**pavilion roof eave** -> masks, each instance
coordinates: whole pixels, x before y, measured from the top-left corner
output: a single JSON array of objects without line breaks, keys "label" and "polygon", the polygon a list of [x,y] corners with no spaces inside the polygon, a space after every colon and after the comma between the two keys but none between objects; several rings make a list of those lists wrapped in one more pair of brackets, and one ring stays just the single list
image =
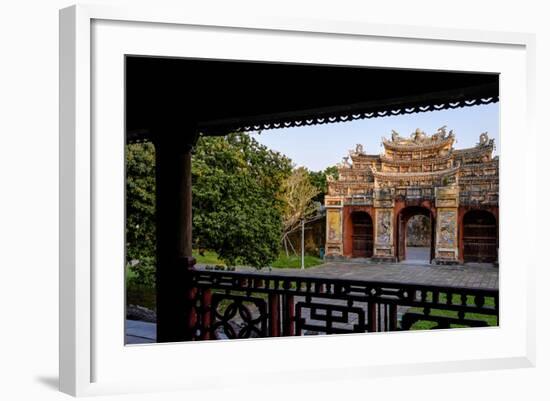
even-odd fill
[{"label": "pavilion roof eave", "polygon": [[[264,130],[316,125],[391,116],[460,108],[499,102],[498,91],[498,84],[488,84],[483,86],[464,88],[459,90],[428,93],[420,96],[387,99],[327,107],[251,116],[242,116],[228,119],[197,122],[197,131],[204,136],[222,136],[232,132],[250,132]],[[148,128],[132,129],[127,132],[129,142],[141,142],[151,140],[152,134]]]},{"label": "pavilion roof eave", "polygon": [[498,102],[498,84],[487,84],[479,86],[470,87],[449,91],[435,92],[412,96],[397,98],[376,100],[335,106],[252,116],[245,116],[205,122],[198,122],[197,126],[200,133],[207,136],[222,136],[232,132],[245,132],[315,125],[391,116],[474,106]]},{"label": "pavilion roof eave", "polygon": [[193,138],[199,133],[205,136],[221,136],[233,132],[243,132],[321,124],[457,108],[497,102],[499,95],[499,76],[495,73],[380,68],[376,67],[260,62],[241,60],[224,60],[153,57],[132,55],[126,57],[125,92],[125,121],[127,141],[132,142],[177,136]]}]

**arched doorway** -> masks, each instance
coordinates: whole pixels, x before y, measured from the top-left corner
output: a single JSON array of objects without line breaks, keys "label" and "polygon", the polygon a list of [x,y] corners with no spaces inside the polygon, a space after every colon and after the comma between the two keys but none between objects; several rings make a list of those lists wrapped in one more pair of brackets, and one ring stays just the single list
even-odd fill
[{"label": "arched doorway", "polygon": [[464,262],[493,262],[497,261],[498,236],[498,232],[496,219],[492,213],[482,210],[473,210],[468,212],[464,215],[463,224]]},{"label": "arched doorway", "polygon": [[373,225],[371,216],[365,212],[353,212],[351,215],[353,231],[352,238],[352,257],[356,258],[359,257],[372,257],[373,253]]},{"label": "arched doorway", "polygon": [[435,227],[433,215],[429,209],[417,206],[409,206],[400,211],[397,218],[397,255],[399,261],[405,261],[417,263],[430,263],[434,256],[434,239]]}]

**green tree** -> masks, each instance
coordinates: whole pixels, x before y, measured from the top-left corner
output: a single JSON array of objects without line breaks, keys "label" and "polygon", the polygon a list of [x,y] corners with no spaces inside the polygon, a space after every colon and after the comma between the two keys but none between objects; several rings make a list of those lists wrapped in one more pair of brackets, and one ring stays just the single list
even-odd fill
[{"label": "green tree", "polygon": [[131,260],[154,256],[155,252],[155,226],[154,222],[155,200],[155,154],[154,147],[151,143],[127,144],[126,151],[126,210],[127,218],[126,222],[127,260]]},{"label": "green tree", "polygon": [[132,279],[135,283],[150,286],[154,284],[155,254],[156,243],[155,234],[155,153],[154,146],[150,143],[137,143],[126,145],[126,260],[131,272]]},{"label": "green tree", "polygon": [[276,259],[279,253],[282,230],[282,212],[283,206],[280,196],[283,180],[290,175],[292,167],[290,159],[279,153],[270,150],[246,134],[237,133],[221,137],[200,137],[193,158],[193,233],[195,246],[213,250],[229,265],[240,263],[260,268],[267,266]]},{"label": "green tree", "polygon": [[302,221],[308,219],[317,212],[317,208],[313,199],[318,195],[319,189],[311,182],[309,173],[306,168],[301,167],[293,170],[291,175],[284,180],[282,189],[281,198],[283,202],[283,231],[281,239],[285,247],[285,250],[288,257],[288,251],[287,244],[290,244],[293,249],[292,245],[288,239],[288,234],[298,229]]},{"label": "green tree", "polygon": [[[283,204],[280,197],[283,181],[290,175],[292,168],[290,159],[265,147],[246,134],[231,134],[224,137],[200,137],[193,155],[192,173],[193,185],[193,228],[194,246],[215,251],[229,265],[240,263],[257,267],[267,266],[278,257],[282,232],[282,216]],[[150,283],[154,270],[155,248],[155,152],[152,143],[126,145],[127,180],[126,185],[127,219],[126,223],[127,261],[138,283]]]},{"label": "green tree", "polygon": [[324,203],[324,197],[328,191],[328,186],[326,177],[331,176],[336,179],[338,178],[338,170],[336,166],[328,166],[325,170],[321,171],[309,171],[309,177],[312,185],[314,185],[318,190],[318,194],[312,199],[322,204]]}]

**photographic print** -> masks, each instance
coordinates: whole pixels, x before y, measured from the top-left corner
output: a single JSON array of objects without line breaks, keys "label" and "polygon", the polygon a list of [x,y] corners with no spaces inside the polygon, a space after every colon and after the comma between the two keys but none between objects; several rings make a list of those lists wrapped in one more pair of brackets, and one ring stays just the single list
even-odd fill
[{"label": "photographic print", "polygon": [[499,326],[499,74],[326,65],[126,56],[125,68],[126,144],[126,219],[125,224],[126,344],[363,333],[439,329],[458,329]]}]

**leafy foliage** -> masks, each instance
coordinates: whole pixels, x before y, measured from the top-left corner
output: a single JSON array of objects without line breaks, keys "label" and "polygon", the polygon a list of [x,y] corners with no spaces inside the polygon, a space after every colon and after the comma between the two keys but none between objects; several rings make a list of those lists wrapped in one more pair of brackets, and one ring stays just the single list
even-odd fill
[{"label": "leafy foliage", "polygon": [[[277,152],[271,151],[246,134],[235,133],[224,137],[200,137],[193,156],[192,174],[193,184],[193,235],[195,248],[213,250],[227,265],[244,264],[259,267],[267,266],[278,257],[283,229],[283,215],[305,216],[311,213],[312,200],[322,197],[326,191],[326,174],[337,175],[336,167],[331,167],[322,172],[309,172],[303,168],[292,171],[291,160]],[[141,285],[151,285],[154,281],[155,244],[155,151],[151,143],[126,145],[127,186],[127,223],[126,227],[127,261],[132,281]],[[299,185],[293,191],[294,201],[301,196],[306,202],[296,209],[296,204],[290,208],[288,195],[291,185]]]},{"label": "leafy foliage", "polygon": [[148,287],[154,287],[155,281],[155,272],[156,268],[155,263],[155,257],[143,257],[139,260],[134,260],[127,264],[128,268],[127,273],[127,279],[129,284]]},{"label": "leafy foliage", "polygon": [[148,143],[126,145],[126,253],[126,258],[128,269],[128,282],[137,285],[154,286],[155,268],[155,223],[154,219],[155,213],[155,153],[154,146]]},{"label": "leafy foliage", "polygon": [[336,166],[331,166],[322,171],[309,171],[309,177],[311,182],[318,190],[318,194],[312,200],[323,204],[325,195],[328,191],[327,176],[331,176],[335,179],[339,178],[338,177],[338,170]]},{"label": "leafy foliage", "polygon": [[[292,255],[286,256],[283,252],[276,261],[272,263],[272,267],[277,268],[288,268],[299,269],[301,266],[301,256]],[[304,260],[304,267],[307,268],[317,266],[322,264],[323,260],[315,256],[305,255]]]},{"label": "leafy foliage", "polygon": [[319,194],[319,189],[311,183],[309,173],[304,167],[300,167],[293,170],[291,175],[283,182],[281,198],[283,202],[283,235],[295,229],[300,223],[301,219],[306,219],[315,213],[317,209],[313,201],[314,197]]},{"label": "leafy foliage", "polygon": [[282,226],[281,214],[283,206],[279,196],[283,180],[291,173],[291,160],[279,153],[270,150],[246,134],[237,133],[222,137],[200,137],[193,158],[193,234],[196,247],[214,250],[229,266],[238,263],[254,266],[259,268],[267,266],[278,257]]}]

